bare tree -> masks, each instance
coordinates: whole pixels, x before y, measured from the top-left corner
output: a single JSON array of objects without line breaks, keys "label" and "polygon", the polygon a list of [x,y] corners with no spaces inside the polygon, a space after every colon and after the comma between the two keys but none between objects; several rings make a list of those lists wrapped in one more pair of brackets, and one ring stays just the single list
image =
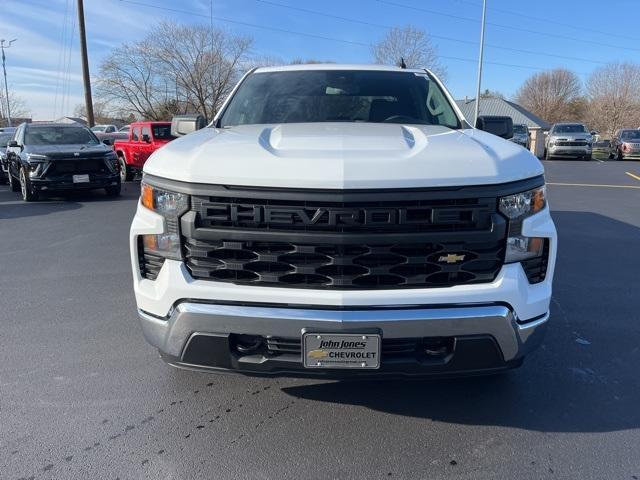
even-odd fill
[{"label": "bare tree", "polygon": [[446,70],[439,60],[437,50],[427,33],[413,26],[408,25],[403,27],[398,27],[390,29],[382,40],[372,46],[372,53],[375,62],[380,64],[399,65],[402,59],[408,68],[427,68],[442,77],[446,76]]},{"label": "bare tree", "polygon": [[536,115],[547,121],[552,123],[564,120],[580,120],[572,116],[577,114],[576,107],[580,100],[582,91],[581,82],[575,73],[565,69],[556,69],[535,74],[527,79],[516,94],[516,101]]},{"label": "bare tree", "polygon": [[627,63],[614,63],[596,69],[591,75],[587,83],[587,93],[589,102],[588,117],[589,125],[603,134],[612,135],[619,128],[637,128],[640,124],[640,65]]},{"label": "bare tree", "polygon": [[[24,98],[23,98],[13,91],[9,89],[9,104],[11,117],[15,126],[15,120],[26,118],[30,117],[31,113]],[[6,109],[7,104],[4,88],[0,88],[0,126],[5,126],[7,114]]]},{"label": "bare tree", "polygon": [[131,45],[125,44],[116,50],[102,63],[96,92],[100,99],[111,104],[117,109],[143,118],[155,120],[167,119],[176,114],[196,111],[211,119],[233,87],[244,66],[244,62],[251,44],[250,38],[231,35],[225,31],[198,25],[180,25],[173,22],[163,22],[155,28],[141,41]]},{"label": "bare tree", "polygon": [[486,89],[480,94],[480,98],[494,98],[505,99],[505,96],[501,92],[487,89]]}]

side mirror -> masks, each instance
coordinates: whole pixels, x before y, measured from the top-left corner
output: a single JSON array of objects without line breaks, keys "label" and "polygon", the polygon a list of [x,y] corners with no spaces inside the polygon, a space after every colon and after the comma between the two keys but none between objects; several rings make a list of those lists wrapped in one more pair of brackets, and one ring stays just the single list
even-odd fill
[{"label": "side mirror", "polygon": [[102,139],[102,141],[103,145],[112,146],[113,144],[113,143],[112,139],[106,138]]},{"label": "side mirror", "polygon": [[16,140],[12,140],[6,145],[9,147],[15,148],[20,146]]},{"label": "side mirror", "polygon": [[505,116],[478,116],[476,123],[476,128],[506,139],[512,138],[514,134],[513,129],[513,121],[511,117]]},{"label": "side mirror", "polygon": [[178,115],[173,117],[171,125],[171,135],[175,137],[183,136],[205,127],[206,127],[206,120],[201,114],[190,114],[188,115]]},{"label": "side mirror", "polygon": [[543,132],[544,136],[548,136],[549,134],[549,132],[547,131],[545,131]]},{"label": "side mirror", "polygon": [[149,135],[147,134],[143,134],[142,137],[142,141],[146,143],[150,143],[151,141],[151,139]]},{"label": "side mirror", "polygon": [[598,134],[597,133],[596,131],[592,131],[591,130],[590,135],[594,136]]}]

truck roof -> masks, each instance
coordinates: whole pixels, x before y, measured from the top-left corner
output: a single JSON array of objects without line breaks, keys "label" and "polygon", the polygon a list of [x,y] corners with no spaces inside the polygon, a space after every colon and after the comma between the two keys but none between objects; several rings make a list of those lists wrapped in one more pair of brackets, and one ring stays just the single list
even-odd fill
[{"label": "truck roof", "polygon": [[303,71],[326,70],[342,70],[365,71],[392,71],[401,72],[424,73],[426,69],[405,69],[395,66],[375,64],[301,64],[281,66],[263,67],[259,67],[254,71],[255,73],[289,71]]},{"label": "truck roof", "polygon": [[158,125],[162,124],[164,125],[171,124],[171,122],[169,121],[137,121],[129,124],[129,126],[131,126],[143,124],[154,124]]}]

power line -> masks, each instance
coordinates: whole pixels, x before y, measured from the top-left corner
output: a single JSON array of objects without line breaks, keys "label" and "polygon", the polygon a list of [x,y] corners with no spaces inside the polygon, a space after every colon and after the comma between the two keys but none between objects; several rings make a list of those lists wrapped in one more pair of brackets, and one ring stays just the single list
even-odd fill
[{"label": "power line", "polygon": [[[344,39],[295,31],[262,25],[216,16],[212,18],[223,22],[287,34],[307,37],[329,41],[342,43],[371,48],[373,44]],[[120,2],[177,13],[203,18],[210,19],[210,15],[206,15],[191,11],[150,4],[135,0],[119,0]],[[534,66],[499,62],[485,61],[486,64],[539,71],[543,71],[547,69]],[[477,63],[477,59],[457,57],[456,56],[438,55],[441,58],[458,61]],[[588,75],[587,73],[581,72],[576,72],[582,75]]]},{"label": "power line", "polygon": [[[599,30],[591,28],[578,27],[570,24],[556,21],[552,19],[533,16],[526,14],[527,19],[559,26],[569,28],[583,32],[590,32],[611,37],[616,37],[628,40],[640,41],[640,38],[617,34],[607,31]],[[524,15],[520,12],[506,9],[492,7],[488,7],[487,10],[489,10],[510,15],[521,17]],[[454,0],[459,3],[481,7],[481,4],[466,0]]]},{"label": "power line", "polygon": [[[357,19],[341,16],[280,3],[268,0],[256,0],[254,1],[273,6],[325,17],[337,19],[348,22],[385,29],[392,29],[392,26],[369,22]],[[562,55],[544,52],[516,48],[486,43],[485,46],[497,49],[519,53],[531,54],[570,60],[579,61],[603,65],[607,64],[608,62],[578,57]],[[429,33],[430,37],[443,40],[448,41],[472,45],[476,46],[479,42],[473,41],[465,40]]]},{"label": "power line", "polygon": [[[634,48],[604,43],[596,41],[574,37],[518,27],[491,22],[487,22],[487,24],[495,27],[507,29],[560,39],[574,41],[622,50],[640,52],[640,48]],[[478,23],[477,19],[432,10],[408,5],[388,0],[376,0],[377,2],[405,9],[427,13],[469,22]]]}]

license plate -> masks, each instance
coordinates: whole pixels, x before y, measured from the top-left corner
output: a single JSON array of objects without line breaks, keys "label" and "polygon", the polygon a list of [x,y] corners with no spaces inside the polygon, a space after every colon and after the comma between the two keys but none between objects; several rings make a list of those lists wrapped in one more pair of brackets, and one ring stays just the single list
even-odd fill
[{"label": "license plate", "polygon": [[340,368],[369,369],[377,369],[380,365],[380,351],[381,337],[377,334],[333,334],[304,332],[302,337],[304,368],[321,368],[336,369]]},{"label": "license plate", "polygon": [[88,174],[83,174],[81,175],[73,175],[73,183],[86,183],[90,182],[90,179]]}]

